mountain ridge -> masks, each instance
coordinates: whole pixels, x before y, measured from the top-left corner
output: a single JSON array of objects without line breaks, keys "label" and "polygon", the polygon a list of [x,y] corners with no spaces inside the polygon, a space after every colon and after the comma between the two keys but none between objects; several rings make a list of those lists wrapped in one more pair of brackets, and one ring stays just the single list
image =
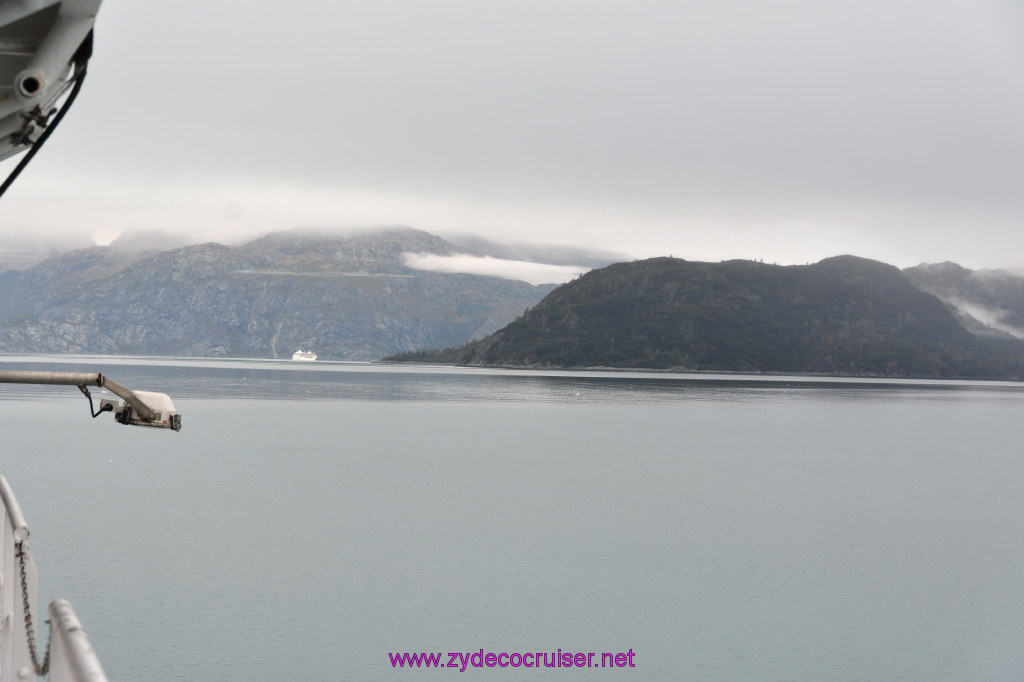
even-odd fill
[{"label": "mountain ridge", "polygon": [[852,256],[837,256],[806,266],[781,266],[737,260],[709,264],[665,257],[618,264],[590,272],[556,289],[522,316],[488,337],[434,357],[448,359],[462,365],[575,368],[596,367],[738,372],[756,372],[942,378],[979,377],[1018,377],[1024,374],[1024,344],[992,346],[965,330],[938,298],[917,288],[896,266]]},{"label": "mountain ridge", "polygon": [[106,247],[94,246],[53,255],[29,268],[0,272],[0,351],[202,356],[288,357],[298,348],[313,348],[322,359],[371,360],[395,356],[482,365],[541,367],[591,367],[893,376],[1012,378],[1023,376],[1024,279],[1003,271],[972,271],[950,262],[904,269],[856,256],[837,256],[803,266],[779,266],[738,259],[715,263],[659,258],[606,265],[559,287],[488,276],[417,269],[407,256],[533,258],[553,265],[588,259],[599,265],[607,252],[564,247],[541,259],[530,245],[508,247],[478,239],[457,243],[420,230],[399,226],[334,233],[305,228],[267,234],[236,246],[211,242],[181,246],[173,236],[155,232],[135,234]]},{"label": "mountain ridge", "polygon": [[10,352],[71,352],[193,356],[290,357],[296,348],[313,348],[323,359],[372,360],[393,352],[462,342],[491,332],[540,299],[552,287],[493,277],[414,270],[403,265],[403,252],[416,251],[448,254],[456,250],[441,238],[409,227],[340,235],[303,231],[271,234],[234,247],[210,242],[162,251],[91,247],[53,257],[25,271],[6,272],[0,279],[0,349]]}]

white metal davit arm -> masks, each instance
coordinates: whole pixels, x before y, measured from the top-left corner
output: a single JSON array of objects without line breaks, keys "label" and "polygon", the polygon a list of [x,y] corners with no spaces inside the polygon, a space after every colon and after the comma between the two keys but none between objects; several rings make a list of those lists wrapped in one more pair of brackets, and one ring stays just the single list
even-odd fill
[{"label": "white metal davit arm", "polygon": [[[132,391],[99,373],[86,373],[12,370],[1,370],[0,375],[0,383],[67,385],[77,386],[89,399],[91,415],[95,417],[104,412],[112,411],[116,421],[125,424],[165,428],[179,431],[181,427],[181,415],[176,411],[170,398],[167,394],[138,391]],[[123,402],[101,398],[99,410],[93,409],[91,395],[88,390],[88,386],[103,387],[124,400]]]}]

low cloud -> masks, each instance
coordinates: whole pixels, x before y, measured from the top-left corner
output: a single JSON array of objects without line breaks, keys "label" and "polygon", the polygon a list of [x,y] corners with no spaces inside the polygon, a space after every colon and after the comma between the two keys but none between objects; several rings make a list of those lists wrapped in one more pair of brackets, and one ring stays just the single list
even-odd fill
[{"label": "low cloud", "polygon": [[1005,321],[1012,313],[1006,310],[986,307],[979,304],[960,299],[950,299],[950,303],[968,315],[991,328],[1007,333],[1019,339],[1024,339],[1024,330]]},{"label": "low cloud", "polygon": [[487,256],[480,257],[467,255],[444,256],[426,253],[406,253],[405,264],[410,268],[429,271],[449,273],[460,273],[491,276],[524,281],[535,285],[549,283],[563,283],[590,269],[582,266],[564,266],[500,259]]}]

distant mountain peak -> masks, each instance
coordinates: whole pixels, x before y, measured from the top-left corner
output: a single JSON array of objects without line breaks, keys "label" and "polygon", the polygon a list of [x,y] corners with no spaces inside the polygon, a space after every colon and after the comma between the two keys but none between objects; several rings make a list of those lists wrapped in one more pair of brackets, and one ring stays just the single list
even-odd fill
[{"label": "distant mountain peak", "polygon": [[327,231],[299,230],[273,234],[234,247],[212,242],[165,250],[148,250],[160,237],[150,234],[109,247],[94,246],[50,258],[25,271],[0,274],[0,350],[27,352],[71,352],[193,356],[290,357],[299,347],[312,349],[322,360],[373,360],[392,353],[423,348],[458,345],[491,332],[540,299],[551,287],[534,287],[525,282],[414,270],[404,265],[404,254],[410,250],[448,254],[452,247],[437,236],[407,227],[333,234]]}]

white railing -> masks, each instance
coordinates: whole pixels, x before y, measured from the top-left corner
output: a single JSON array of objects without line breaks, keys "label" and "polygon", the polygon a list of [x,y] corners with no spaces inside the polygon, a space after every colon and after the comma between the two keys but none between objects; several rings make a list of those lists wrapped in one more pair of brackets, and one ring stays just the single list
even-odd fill
[{"label": "white railing", "polygon": [[[36,609],[37,587],[37,571],[27,545],[29,530],[16,499],[6,479],[0,475],[0,497],[2,501],[3,543],[0,547],[0,676],[0,682],[21,682],[36,679],[36,666],[29,644],[29,627],[25,614],[26,603],[31,616],[31,623],[39,649],[36,655],[39,665],[46,666],[45,648],[49,646],[47,679],[53,682],[108,682],[104,672],[70,604],[61,598],[49,605],[49,629],[50,644],[46,646],[46,634],[40,631],[46,624]],[[19,558],[19,549],[25,554]]]}]

